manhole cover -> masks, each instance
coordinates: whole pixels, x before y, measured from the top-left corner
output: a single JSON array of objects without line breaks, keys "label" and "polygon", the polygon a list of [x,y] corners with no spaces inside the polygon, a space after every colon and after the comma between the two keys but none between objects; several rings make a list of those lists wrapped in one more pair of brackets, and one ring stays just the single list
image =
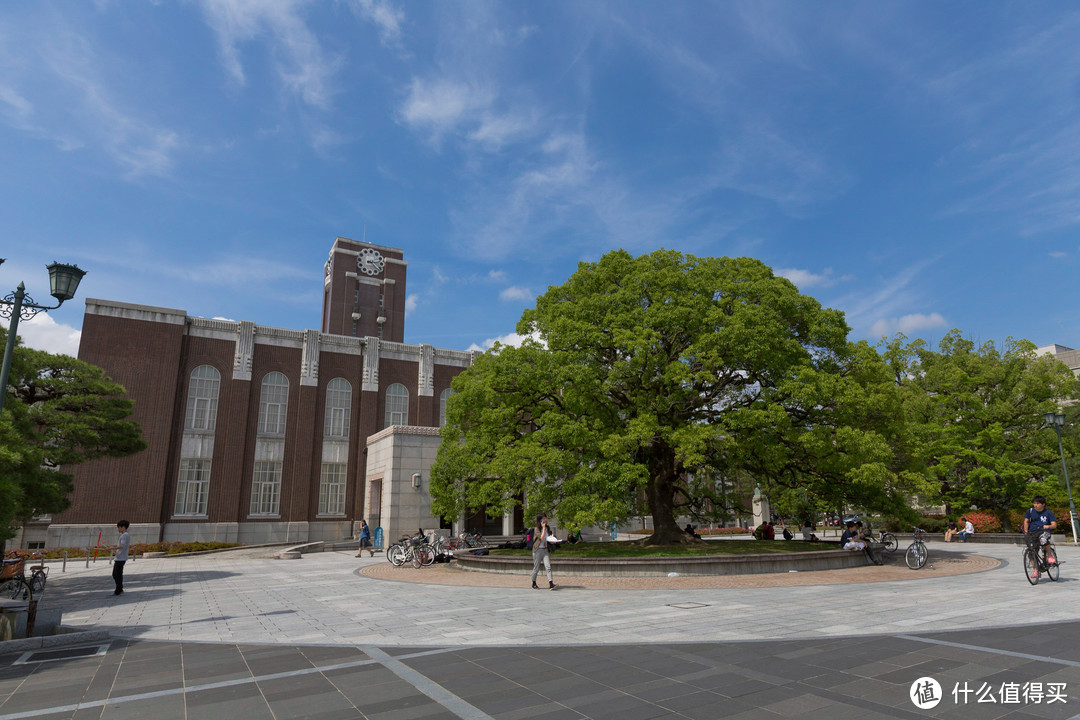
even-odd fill
[{"label": "manhole cover", "polygon": [[669,605],[667,606],[682,609],[694,609],[706,607],[710,606],[707,604],[692,602],[686,602],[684,603],[667,604]]},{"label": "manhole cover", "polygon": [[69,647],[46,650],[37,650],[25,653],[12,664],[26,664],[47,662],[96,656],[105,654],[109,647],[109,643],[100,645]]}]

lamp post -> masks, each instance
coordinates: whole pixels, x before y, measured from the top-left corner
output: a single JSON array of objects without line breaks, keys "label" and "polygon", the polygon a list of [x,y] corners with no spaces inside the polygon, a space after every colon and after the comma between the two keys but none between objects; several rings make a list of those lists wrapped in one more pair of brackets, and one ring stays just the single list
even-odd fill
[{"label": "lamp post", "polygon": [[[10,318],[6,345],[0,377],[0,412],[3,409],[14,351],[18,327],[20,319],[30,320],[39,312],[58,308],[67,300],[72,299],[85,272],[74,265],[62,264],[54,262],[46,267],[49,272],[51,294],[59,303],[55,306],[37,305],[33,298],[26,294],[24,285],[21,281],[15,292],[9,294],[0,301],[0,317]],[[0,258],[0,265],[5,261]]]},{"label": "lamp post", "polygon": [[1068,475],[1061,437],[1061,429],[1065,423],[1065,415],[1060,412],[1048,412],[1043,414],[1045,422],[1055,430],[1057,436],[1067,491],[1069,499],[1070,511],[1070,517],[1073,536],[1074,544],[1078,543],[1077,527],[1078,523],[1077,513],[1074,502]]}]

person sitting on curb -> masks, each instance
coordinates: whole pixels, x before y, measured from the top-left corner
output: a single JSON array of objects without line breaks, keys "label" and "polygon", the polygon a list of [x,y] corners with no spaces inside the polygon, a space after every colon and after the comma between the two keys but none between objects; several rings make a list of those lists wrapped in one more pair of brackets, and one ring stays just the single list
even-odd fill
[{"label": "person sitting on curb", "polygon": [[944,535],[944,542],[951,542],[953,538],[958,532],[957,524],[955,520],[949,520],[948,527]]},{"label": "person sitting on curb", "polygon": [[964,529],[959,532],[956,536],[959,542],[967,542],[967,539],[975,533],[974,525],[965,517],[959,521],[964,524]]},{"label": "person sitting on curb", "polygon": [[850,520],[846,525],[845,531],[841,537],[841,544],[843,549],[851,551],[861,551],[865,553],[871,562],[875,565],[883,565],[882,561],[878,559],[864,537],[861,528],[861,523],[856,523]]},{"label": "person sitting on curb", "polygon": [[814,542],[818,541],[817,535],[813,533],[814,527],[810,520],[806,520],[801,530],[803,541]]}]

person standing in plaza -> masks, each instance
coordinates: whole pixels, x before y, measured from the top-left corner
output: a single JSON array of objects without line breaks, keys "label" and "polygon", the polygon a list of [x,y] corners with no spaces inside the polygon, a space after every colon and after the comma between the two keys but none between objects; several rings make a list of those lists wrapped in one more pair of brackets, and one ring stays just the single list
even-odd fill
[{"label": "person standing in plaza", "polygon": [[113,594],[117,596],[123,594],[123,579],[124,567],[128,558],[130,544],[129,523],[127,520],[122,520],[117,523],[117,529],[120,534],[118,540],[117,549],[113,564],[112,576],[115,583],[115,589]]},{"label": "person standing in plaza", "polygon": [[365,548],[369,549],[370,556],[374,557],[374,550],[372,546],[371,536],[369,527],[365,521],[361,519],[360,524],[361,524],[359,546],[358,552],[356,557],[362,557],[362,553]]},{"label": "person standing in plaza", "polygon": [[533,532],[533,544],[532,549],[533,557],[532,588],[539,589],[536,581],[541,564],[544,566],[549,584],[549,589],[555,589],[551,567],[550,550],[553,545],[558,543],[557,538],[550,532],[546,515],[541,514],[537,516],[536,527]]}]

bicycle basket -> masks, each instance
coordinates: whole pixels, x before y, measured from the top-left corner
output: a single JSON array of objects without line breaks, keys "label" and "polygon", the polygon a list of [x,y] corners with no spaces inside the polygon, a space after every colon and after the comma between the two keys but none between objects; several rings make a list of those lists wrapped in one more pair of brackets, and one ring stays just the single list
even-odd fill
[{"label": "bicycle basket", "polygon": [[5,559],[3,563],[2,569],[0,569],[0,580],[4,580],[16,577],[24,574],[25,558],[20,558],[16,559]]}]

